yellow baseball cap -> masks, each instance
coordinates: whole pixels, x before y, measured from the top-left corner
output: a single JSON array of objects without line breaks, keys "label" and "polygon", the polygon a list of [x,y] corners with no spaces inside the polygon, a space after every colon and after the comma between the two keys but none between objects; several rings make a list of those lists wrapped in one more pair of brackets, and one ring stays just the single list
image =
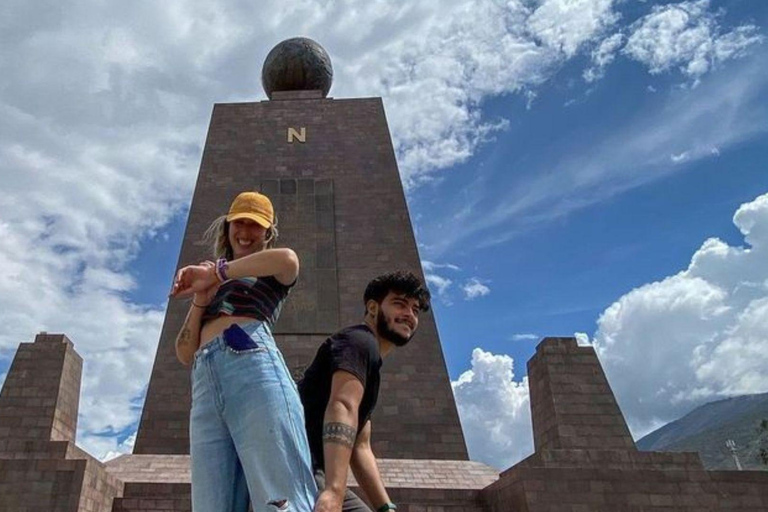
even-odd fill
[{"label": "yellow baseball cap", "polygon": [[243,192],[238,195],[232,203],[228,214],[226,218],[227,223],[240,219],[249,219],[257,223],[265,228],[271,227],[274,221],[274,211],[273,206],[268,197],[257,192]]}]

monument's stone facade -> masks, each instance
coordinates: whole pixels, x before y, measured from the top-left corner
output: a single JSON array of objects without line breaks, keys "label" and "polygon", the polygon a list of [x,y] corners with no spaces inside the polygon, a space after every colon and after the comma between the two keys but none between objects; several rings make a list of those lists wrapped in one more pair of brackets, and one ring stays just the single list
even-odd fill
[{"label": "monument's stone facade", "polygon": [[[225,213],[232,199],[242,190],[260,190],[272,198],[279,221],[279,245],[293,248],[301,258],[301,274],[276,327],[276,339],[296,377],[300,375],[325,337],[344,326],[361,322],[364,310],[362,296],[366,283],[376,275],[400,268],[423,275],[381,99],[327,99],[318,91],[273,92],[272,101],[215,105],[179,260],[180,266],[210,258],[209,248],[201,244],[202,234],[214,218]],[[467,460],[467,453],[433,316],[425,313],[414,341],[385,361],[379,403],[373,418],[373,445],[378,454],[386,458]],[[189,370],[175,358],[174,341],[189,307],[188,302],[172,301],[168,308],[135,447],[136,454],[188,454]]]}]

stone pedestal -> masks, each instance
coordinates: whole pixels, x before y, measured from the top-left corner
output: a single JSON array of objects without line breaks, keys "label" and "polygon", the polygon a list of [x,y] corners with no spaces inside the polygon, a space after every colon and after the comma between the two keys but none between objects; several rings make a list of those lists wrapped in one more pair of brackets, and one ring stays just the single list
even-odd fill
[{"label": "stone pedestal", "polygon": [[746,511],[768,510],[768,472],[706,472],[697,453],[641,452],[637,450],[600,364],[592,347],[579,347],[574,338],[546,338],[539,344],[535,355],[528,363],[535,450],[534,454],[501,474],[500,478],[483,491],[489,512],[589,512],[646,511],[650,512],[687,511],[691,512],[731,510]]},{"label": "stone pedestal", "polygon": [[112,499],[122,493],[122,483],[108,474],[103,464],[75,446],[82,360],[66,336],[43,334],[37,336],[34,343],[22,343],[18,349],[0,394],[0,511],[27,512],[52,511],[61,512],[109,512],[112,508]]}]

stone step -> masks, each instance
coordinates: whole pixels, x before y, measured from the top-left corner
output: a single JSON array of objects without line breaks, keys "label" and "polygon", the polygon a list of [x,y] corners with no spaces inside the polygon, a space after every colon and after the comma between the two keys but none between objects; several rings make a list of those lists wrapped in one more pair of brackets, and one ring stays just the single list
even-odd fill
[{"label": "stone step", "polygon": [[[498,471],[481,463],[465,461],[406,460],[380,459],[379,466],[390,496],[397,503],[399,512],[423,512],[427,510],[445,512],[484,512],[481,490],[498,479]],[[190,511],[189,456],[145,455],[125,455],[107,463],[108,472],[125,482],[122,498],[115,499],[112,512],[149,512]],[[350,488],[357,490],[355,481],[350,477]]]},{"label": "stone step", "polygon": [[191,512],[190,483],[144,482],[127,482],[124,487],[123,497],[114,499],[112,512]]},{"label": "stone step", "polygon": [[[125,483],[123,497],[114,499],[112,512],[191,512],[190,484],[151,482],[137,483]],[[485,512],[480,491],[471,489],[458,490],[452,489],[396,488],[389,489],[391,498],[398,504],[398,512],[424,512],[425,510],[445,512]]]},{"label": "stone step", "polygon": [[539,468],[570,468],[621,469],[639,469],[650,470],[655,469],[697,471],[701,472],[705,469],[697,452],[654,452],[631,450],[564,449],[552,450],[548,449],[539,451],[520,462],[514,467]]}]

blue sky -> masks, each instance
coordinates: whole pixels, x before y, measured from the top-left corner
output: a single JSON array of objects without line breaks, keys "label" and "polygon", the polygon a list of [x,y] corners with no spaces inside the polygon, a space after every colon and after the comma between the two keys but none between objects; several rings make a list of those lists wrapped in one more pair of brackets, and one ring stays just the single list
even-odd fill
[{"label": "blue sky", "polygon": [[[542,205],[518,219],[512,218],[482,234],[461,241],[435,256],[485,278],[492,291],[487,297],[437,307],[443,341],[458,351],[447,353],[452,376],[462,372],[472,348],[461,340],[480,338],[483,347],[512,355],[516,361],[527,361],[539,339],[512,341],[513,334],[572,335],[575,331],[594,332],[598,315],[621,294],[645,283],[661,279],[685,267],[695,251],[707,237],[716,236],[735,245],[743,245],[743,238],[731,221],[732,214],[743,203],[768,190],[767,148],[763,134],[691,163],[680,164],[671,174],[609,196],[556,218],[537,221],[534,217],[550,213],[549,205]],[[468,217],[452,220],[468,195],[480,195],[482,203],[503,203],[509,189],[550,171],[557,161],[595,146],[630,123],[640,123],[674,95],[697,95],[705,86],[679,93],[680,77],[650,76],[636,64],[628,63],[611,69],[603,80],[591,88],[577,82],[571,87],[551,87],[543,89],[529,110],[519,98],[503,98],[489,102],[483,108],[488,116],[502,116],[516,120],[507,131],[435,186],[424,186],[409,197],[422,243],[438,243],[445,232],[460,231],[486,213],[480,206]],[[504,242],[493,243],[494,237],[508,237]],[[521,364],[516,373],[526,374]],[[564,106],[574,99],[578,103]]]},{"label": "blue sky", "polygon": [[[163,7],[147,2],[112,7],[86,2],[50,10],[14,2],[5,7],[7,47],[0,62],[7,80],[0,93],[3,115],[0,171],[8,192],[0,202],[0,259],[8,268],[0,282],[5,332],[0,338],[0,377],[6,372],[16,345],[42,330],[67,333],[86,360],[78,442],[101,458],[130,448],[164,313],[165,296],[176,261],[213,102],[264,100],[258,78],[263,57],[276,42],[299,34],[314,37],[331,53],[335,72],[333,97],[383,96],[422,258],[435,298],[435,314],[472,458],[504,468],[532,450],[524,365],[543,335],[575,335],[596,347],[634,434],[640,435],[706,401],[732,394],[768,391],[767,332],[768,246],[768,77],[765,47],[768,6],[754,1],[639,2],[603,0],[421,3],[273,2],[254,10],[244,2],[189,2]],[[34,311],[18,306],[34,299],[42,305]],[[112,319],[106,341],[101,317]]]}]

